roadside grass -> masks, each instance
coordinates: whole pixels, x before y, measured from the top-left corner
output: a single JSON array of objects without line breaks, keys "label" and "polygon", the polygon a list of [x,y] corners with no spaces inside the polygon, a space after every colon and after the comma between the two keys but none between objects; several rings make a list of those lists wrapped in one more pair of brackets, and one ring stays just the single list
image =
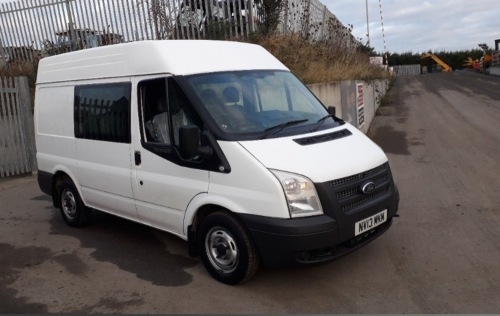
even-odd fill
[{"label": "roadside grass", "polygon": [[38,65],[38,61],[30,62],[26,62],[22,61],[20,62],[13,62],[8,64],[0,69],[0,76],[7,77],[26,76],[30,77],[34,77],[36,73],[36,69]]},{"label": "roadside grass", "polygon": [[386,92],[380,101],[379,109],[390,105],[392,101],[391,91],[393,86],[394,86],[396,78],[395,77],[391,77],[390,79],[388,88]]},{"label": "roadside grass", "polygon": [[259,38],[253,41],[264,47],[287,66],[290,70],[306,84],[319,83],[347,80],[367,80],[390,78],[390,74],[381,68],[370,64],[368,54],[356,51],[352,52],[348,49],[330,42],[320,42],[312,43],[301,35],[293,34],[295,35],[274,35],[264,38]]},{"label": "roadside grass", "polygon": [[[357,51],[353,51],[329,41],[321,41],[313,43],[309,40],[299,34],[294,34],[290,35],[273,35],[265,37],[255,36],[251,41],[262,46],[268,50],[284,64],[300,79],[306,84],[323,83],[346,80],[365,80],[382,79],[391,77],[388,72],[379,67],[370,64],[368,54]],[[35,86],[38,61],[31,62],[17,62],[11,63],[0,69],[0,76],[12,77],[17,76],[27,76],[31,87]]]},{"label": "roadside grass", "polygon": [[31,62],[18,61],[10,63],[6,66],[0,68],[0,77],[5,77],[7,78],[11,77],[26,76],[28,79],[30,91],[31,99],[32,103],[34,99],[34,94],[36,81],[36,77],[38,65],[39,60],[35,60]]}]

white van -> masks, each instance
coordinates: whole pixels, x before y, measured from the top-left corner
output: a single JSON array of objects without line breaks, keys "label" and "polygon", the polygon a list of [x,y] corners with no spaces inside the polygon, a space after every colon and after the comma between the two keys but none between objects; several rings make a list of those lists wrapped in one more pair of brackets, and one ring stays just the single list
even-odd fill
[{"label": "white van", "polygon": [[318,100],[286,67],[262,47],[250,44],[222,41],[144,41],[96,48],[45,58],[40,61],[36,87],[35,120],[39,187],[52,197],[54,206],[59,207],[66,224],[77,227],[87,223],[92,209],[109,213],[169,232],[187,241],[191,255],[199,255],[208,271],[215,279],[228,284],[235,284],[253,277],[261,263],[270,266],[304,266],[329,261],[367,244],[389,228],[398,209],[399,197],[386,156],[380,148],[354,127],[333,115],[332,108],[326,109]]}]

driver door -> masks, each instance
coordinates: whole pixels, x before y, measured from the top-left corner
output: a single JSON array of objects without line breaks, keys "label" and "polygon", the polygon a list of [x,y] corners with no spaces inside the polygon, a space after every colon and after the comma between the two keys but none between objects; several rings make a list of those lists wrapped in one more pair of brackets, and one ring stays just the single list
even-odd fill
[{"label": "driver door", "polygon": [[183,236],[183,226],[184,214],[190,201],[197,195],[208,191],[209,177],[209,171],[192,167],[198,162],[184,160],[179,153],[179,126],[193,124],[200,126],[201,124],[188,100],[172,76],[140,80],[137,83],[137,92],[139,117],[140,139],[134,140],[134,154],[135,158],[133,187],[138,213],[143,223]]}]

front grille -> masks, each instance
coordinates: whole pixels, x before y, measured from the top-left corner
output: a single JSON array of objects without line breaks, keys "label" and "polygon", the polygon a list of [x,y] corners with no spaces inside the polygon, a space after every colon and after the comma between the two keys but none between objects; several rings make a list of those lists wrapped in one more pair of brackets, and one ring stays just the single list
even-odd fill
[{"label": "front grille", "polygon": [[[338,203],[342,211],[347,214],[353,213],[379,201],[387,197],[391,193],[390,188],[390,180],[388,163],[384,163],[383,165],[358,174],[330,181],[330,186],[333,190]],[[373,182],[375,184],[373,190],[368,193],[363,193],[361,189],[364,184],[369,182]]]},{"label": "front grille", "polygon": [[351,188],[349,189],[337,192],[336,195],[337,199],[340,199],[351,196],[357,193],[358,192],[358,188]]},{"label": "front grille", "polygon": [[388,190],[388,187],[387,189],[370,195],[362,198],[356,199],[355,201],[347,203],[343,205],[342,206],[342,211],[347,212],[356,207],[362,205],[366,204],[371,201],[376,199],[387,194]]},{"label": "front grille", "polygon": [[338,179],[331,181],[330,183],[332,187],[338,186],[354,181],[365,178],[375,173],[377,173],[388,168],[388,163],[386,163],[380,166],[358,174]]},{"label": "front grille", "polygon": [[362,178],[362,174],[358,174],[358,175],[351,176],[335,180],[331,181],[331,186],[334,187],[342,185],[348,183],[358,180]]}]

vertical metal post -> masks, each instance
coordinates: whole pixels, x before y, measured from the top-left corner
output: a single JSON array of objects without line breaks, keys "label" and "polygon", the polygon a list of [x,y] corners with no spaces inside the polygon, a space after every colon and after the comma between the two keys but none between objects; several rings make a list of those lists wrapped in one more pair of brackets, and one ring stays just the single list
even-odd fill
[{"label": "vertical metal post", "polygon": [[108,44],[110,40],[110,38],[109,34],[113,32],[114,32],[114,28],[112,14],[111,5],[109,1],[103,1],[104,7],[104,13],[106,28],[105,32],[106,34],[105,38]]},{"label": "vertical metal post", "polygon": [[203,2],[204,6],[203,11],[204,9],[204,18],[203,16],[204,21],[202,23],[202,37],[206,39],[208,35],[209,36],[208,28],[209,30],[211,28],[210,24],[212,23],[213,14],[211,5],[210,0],[204,0]]},{"label": "vertical metal post", "polygon": [[85,18],[85,12],[82,7],[81,0],[79,3],[75,3],[76,10],[74,18],[75,18],[75,25],[77,25],[79,30],[78,38],[79,42],[78,45],[78,49],[84,48],[88,48],[89,42],[88,44],[89,37],[89,33],[85,30],[88,30],[89,26],[85,23],[84,16]]},{"label": "vertical metal post", "polygon": [[368,4],[368,0],[365,0],[366,12],[367,28],[367,47],[371,46],[370,45],[370,40],[369,23],[369,17]]},{"label": "vertical metal post", "polygon": [[[131,24],[132,20],[130,17],[130,9],[129,2],[128,0],[124,0],[124,2],[122,2],[122,17],[124,21],[125,27],[122,35],[123,37],[123,42],[127,42],[126,38],[133,38],[132,31],[132,26]],[[127,13],[129,17],[127,20]]]},{"label": "vertical metal post", "polygon": [[35,141],[34,124],[33,114],[30,97],[29,88],[28,78],[23,76],[18,78],[16,83],[18,86],[20,106],[21,114],[26,145],[25,146],[28,162],[29,170],[34,176],[37,172],[36,151]]},{"label": "vertical metal post", "polygon": [[27,62],[33,62],[32,51],[29,46],[29,36],[27,32],[28,27],[24,27],[24,23],[28,23],[24,17],[25,17],[24,13],[19,2],[12,2],[12,9],[15,13],[14,19],[17,20],[17,27],[21,29],[19,33],[20,39],[21,44],[20,49],[23,56],[22,56],[21,60]]},{"label": "vertical metal post", "polygon": [[[9,36],[9,33],[5,23],[5,19],[2,17],[0,20],[0,58],[4,58],[5,59],[5,63],[7,63],[8,59],[8,53],[6,49],[4,47],[3,40],[8,40]],[[1,12],[4,11],[2,7],[0,7],[0,16],[7,14]]]},{"label": "vertical metal post", "polygon": [[153,20],[154,32],[154,39],[157,40],[158,40],[160,36],[159,31],[158,11],[159,5],[158,0],[151,0],[151,12]]},{"label": "vertical metal post", "polygon": [[[48,22],[47,23],[48,15],[46,11],[46,7],[42,6],[38,8],[37,7],[36,14],[37,12],[37,17],[36,21],[38,21],[39,28],[39,35],[48,40],[51,38],[50,35],[54,36],[56,34],[50,34],[50,28]],[[31,2],[31,6],[36,6],[36,4],[34,0],[30,0]],[[45,29],[45,36],[42,34]],[[46,31],[49,30],[48,32]]]},{"label": "vertical metal post", "polygon": [[76,39],[76,35],[75,33],[71,8],[70,1],[72,0],[67,0],[65,1],[68,14],[68,23],[69,31],[71,35],[71,43],[73,44]]},{"label": "vertical metal post", "polygon": [[[2,112],[0,115],[0,123],[3,127],[3,132],[0,139],[3,138],[3,143],[5,147],[10,146],[10,143],[12,128],[9,121],[9,116],[7,113],[8,104],[7,103],[7,93],[8,89],[7,80],[5,77],[5,84],[4,82],[4,78],[0,76],[0,102],[2,105],[0,108]],[[3,165],[0,171],[0,175],[2,177],[11,175],[10,163],[12,160],[12,150],[2,150],[0,153],[0,161]]]},{"label": "vertical metal post", "polygon": [[255,31],[254,18],[254,0],[248,0],[249,6],[248,4],[249,19],[249,23],[250,33],[252,33]]},{"label": "vertical metal post", "polygon": [[[29,30],[30,37],[28,40],[32,39],[31,40],[32,54],[36,53],[35,52],[36,46],[34,45],[39,45],[39,43],[35,43],[38,41],[33,40],[37,37],[37,32],[35,27],[33,23],[33,18],[31,15],[32,10],[29,10],[29,6],[27,2],[27,0],[25,0],[25,3],[23,3],[23,8],[25,11],[25,15],[24,15],[28,20],[30,24],[31,25],[27,27]],[[38,59],[40,56],[36,55],[38,56],[34,56],[33,55],[34,59]]]},{"label": "vertical metal post", "polygon": [[[117,1],[111,1],[111,9],[113,13],[113,17],[112,18],[114,21],[114,30],[112,33],[114,34],[110,34],[110,43],[113,44],[114,36],[115,34],[119,34],[122,33],[123,27],[119,24],[121,24],[121,19],[119,16],[119,5]],[[118,10],[118,15],[117,13]],[[116,7],[115,5],[116,3]]]},{"label": "vertical metal post", "polygon": [[[15,94],[12,98],[12,110],[14,126],[14,133],[17,152],[16,162],[21,173],[25,173],[31,171],[31,168],[29,160],[29,148],[26,141],[27,137],[26,114],[21,108],[26,105],[21,102],[26,101],[21,99],[21,84],[20,77],[15,77],[13,80],[13,86],[15,90]],[[28,86],[27,80],[22,83]],[[30,103],[26,106],[30,107]]]},{"label": "vertical metal post", "polygon": [[12,35],[15,35],[9,38],[10,46],[9,57],[13,59],[20,59],[22,58],[20,49],[16,49],[16,47],[20,47],[21,45],[19,42],[20,37],[18,31],[17,27],[16,29],[15,19],[12,18],[12,12],[13,10],[9,7],[10,3],[6,3],[8,4],[2,4],[2,7],[3,11],[8,11],[10,12],[6,15],[7,17],[7,25],[11,26],[14,29],[11,29]]},{"label": "vertical metal post", "polygon": [[7,61],[5,57],[6,55],[3,45],[3,42],[1,36],[0,39],[0,69],[3,61],[4,62],[6,63]]},{"label": "vertical metal post", "polygon": [[[80,10],[83,10],[82,15],[82,23],[81,27],[84,28],[91,28],[92,31],[96,31],[95,28],[96,27],[91,27],[91,16],[90,12],[87,7],[87,0],[86,2],[85,0],[80,2]],[[90,43],[87,43],[87,47],[88,45]]]},{"label": "vertical metal post", "polygon": [[[131,29],[131,34],[129,38],[129,40],[135,41],[139,41],[139,37],[137,20],[139,19],[139,14],[141,13],[136,13],[135,8],[135,4],[133,3],[131,7],[130,4],[129,0],[127,0],[127,6],[129,14],[130,25]],[[134,19],[131,19],[133,15]]]}]

